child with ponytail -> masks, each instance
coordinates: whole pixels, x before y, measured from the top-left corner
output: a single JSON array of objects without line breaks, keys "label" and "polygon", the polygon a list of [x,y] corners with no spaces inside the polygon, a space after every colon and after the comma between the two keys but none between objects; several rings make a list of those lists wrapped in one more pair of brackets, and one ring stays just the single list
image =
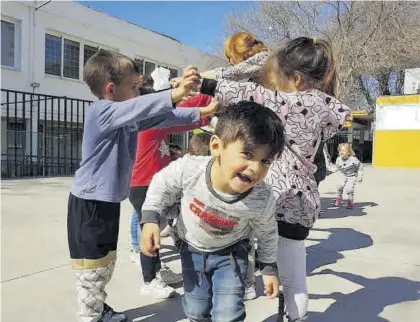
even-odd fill
[{"label": "child with ponytail", "polygon": [[[261,86],[251,82],[241,83],[224,80],[217,81],[204,79],[201,88],[201,92],[213,96],[220,102],[225,105],[244,100],[253,100],[275,111],[285,127],[286,149],[272,164],[265,180],[271,185],[277,200],[276,205],[276,214],[279,238],[277,261],[280,281],[283,287],[286,309],[290,321],[302,321],[306,318],[308,303],[308,295],[306,279],[306,253],[304,241],[318,216],[320,209],[320,199],[314,175],[316,167],[313,163],[317,151],[322,142],[332,137],[342,128],[350,110],[334,97],[336,93],[337,77],[334,58],[331,46],[325,41],[305,37],[301,37],[288,42],[268,58],[261,72]],[[248,151],[243,151],[244,158],[248,155]]]}]

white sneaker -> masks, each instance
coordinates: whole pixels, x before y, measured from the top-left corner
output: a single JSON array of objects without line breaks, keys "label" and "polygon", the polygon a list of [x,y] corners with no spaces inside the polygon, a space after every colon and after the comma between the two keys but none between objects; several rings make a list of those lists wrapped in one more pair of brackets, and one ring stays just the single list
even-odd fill
[{"label": "white sneaker", "polygon": [[133,250],[130,252],[132,253],[131,256],[131,261],[134,263],[138,265],[140,265],[140,253]]},{"label": "white sneaker", "polygon": [[164,238],[167,237],[169,237],[171,235],[172,231],[173,230],[171,226],[168,225],[161,231],[160,236]]},{"label": "white sneaker", "polygon": [[257,297],[256,290],[254,285],[250,285],[252,286],[246,287],[244,297],[244,301],[251,300],[255,299]]},{"label": "white sneaker", "polygon": [[160,271],[158,273],[158,278],[159,278],[165,283],[169,285],[177,284],[178,283],[182,282],[183,279],[182,274],[178,274],[174,272],[168,267],[166,266],[162,263],[162,267]]},{"label": "white sneaker", "polygon": [[154,278],[151,282],[146,284],[142,287],[140,291],[141,295],[150,296],[151,296],[157,299],[166,299],[172,297],[175,293],[175,289],[174,289],[166,284],[158,278]]}]

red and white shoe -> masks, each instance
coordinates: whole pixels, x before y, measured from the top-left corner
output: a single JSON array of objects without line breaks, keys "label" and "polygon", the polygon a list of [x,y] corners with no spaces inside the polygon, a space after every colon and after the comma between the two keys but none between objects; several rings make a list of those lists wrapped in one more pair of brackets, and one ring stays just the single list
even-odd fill
[{"label": "red and white shoe", "polygon": [[334,205],[338,207],[342,205],[343,204],[343,200],[342,197],[338,197],[335,202]]},{"label": "red and white shoe", "polygon": [[348,202],[347,209],[354,209],[354,205],[353,201],[349,200]]}]

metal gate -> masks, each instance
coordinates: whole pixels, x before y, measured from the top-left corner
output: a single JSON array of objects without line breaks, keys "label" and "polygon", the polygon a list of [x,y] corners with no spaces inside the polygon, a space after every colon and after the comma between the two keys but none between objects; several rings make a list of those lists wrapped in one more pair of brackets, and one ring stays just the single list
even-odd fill
[{"label": "metal gate", "polygon": [[25,177],[30,176],[58,176],[74,174],[81,161],[81,148],[85,110],[91,102],[86,100],[2,89],[1,106],[1,143],[1,178]]}]

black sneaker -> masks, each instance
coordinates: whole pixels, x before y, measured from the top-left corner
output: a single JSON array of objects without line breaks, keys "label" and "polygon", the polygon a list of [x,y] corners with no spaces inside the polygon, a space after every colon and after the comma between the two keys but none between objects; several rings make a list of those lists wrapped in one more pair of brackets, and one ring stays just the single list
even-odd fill
[{"label": "black sneaker", "polygon": [[104,308],[103,310],[101,320],[100,318],[99,322],[122,322],[127,321],[127,318],[125,314],[120,312],[115,312],[110,306],[105,303],[104,304]]}]

